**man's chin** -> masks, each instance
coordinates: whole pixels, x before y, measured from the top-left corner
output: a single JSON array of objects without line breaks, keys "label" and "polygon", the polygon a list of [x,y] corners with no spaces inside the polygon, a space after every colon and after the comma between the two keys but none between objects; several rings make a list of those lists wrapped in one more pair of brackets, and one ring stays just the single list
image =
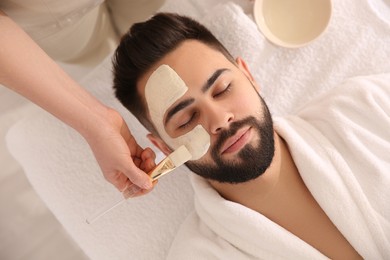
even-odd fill
[{"label": "man's chin", "polygon": [[[222,183],[227,183],[234,184],[243,183],[257,178],[263,174],[268,168],[273,160],[274,152],[274,137],[271,117],[270,114],[264,122],[260,122],[252,117],[237,122],[232,126],[230,132],[222,133],[220,139],[210,151],[212,163],[208,165],[208,162],[202,163],[190,163],[187,165],[191,170],[204,178]],[[220,149],[227,140],[236,134],[238,130],[246,125],[250,125],[250,134],[244,135],[238,139],[238,146],[233,147],[228,153],[219,153]]]}]

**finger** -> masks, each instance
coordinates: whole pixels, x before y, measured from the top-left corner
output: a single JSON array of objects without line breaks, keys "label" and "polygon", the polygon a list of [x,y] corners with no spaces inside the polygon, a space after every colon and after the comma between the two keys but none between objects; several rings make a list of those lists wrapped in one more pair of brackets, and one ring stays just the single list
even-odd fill
[{"label": "finger", "polygon": [[148,173],[149,175],[150,173],[156,166],[156,164],[154,160],[150,158],[148,158],[148,159],[142,162],[140,166],[140,170],[141,169]]},{"label": "finger", "polygon": [[133,163],[134,163],[136,167],[140,168],[141,167],[142,159],[141,159],[138,157],[132,157],[133,161]]},{"label": "finger", "polygon": [[141,154],[143,150],[141,146],[136,142],[135,138],[131,134],[126,126],[123,126],[121,130],[123,131],[124,130],[123,128],[125,127],[126,135],[127,136],[125,139],[126,143],[129,148],[130,152],[132,156],[140,157]]},{"label": "finger", "polygon": [[150,172],[156,165],[155,160],[156,156],[152,149],[148,148],[147,148],[142,152],[141,156],[142,160],[141,166],[140,168],[146,172]]},{"label": "finger", "polygon": [[122,189],[119,190],[122,192],[126,190],[126,189],[132,185],[134,184],[127,178],[127,177],[126,175],[126,180]]},{"label": "finger", "polygon": [[133,183],[139,187],[145,189],[151,189],[152,187],[152,182],[150,177],[143,171],[136,166],[131,159],[124,165],[122,165],[121,170],[130,180]]},{"label": "finger", "polygon": [[112,184],[121,192],[127,188],[131,183],[127,176],[122,173],[118,172],[116,174],[108,178],[106,178],[108,182],[109,181]]},{"label": "finger", "polygon": [[154,160],[156,159],[156,155],[154,151],[150,148],[148,147],[144,149],[141,154],[141,159],[143,160],[147,160],[148,158],[152,158],[150,159]]},{"label": "finger", "polygon": [[120,171],[124,173],[130,180],[133,183],[139,187],[145,189],[151,189],[152,185],[151,178],[144,172],[136,166],[140,166],[141,162],[137,161],[142,157],[141,156],[143,150],[138,144],[135,139],[130,132],[126,124],[121,125],[121,135],[123,136],[130,151],[131,156],[127,162],[126,161],[119,165]]},{"label": "finger", "polygon": [[148,194],[148,193],[152,191],[158,182],[157,180],[153,182],[153,185],[151,189],[145,190],[147,189],[142,189],[133,195],[132,197],[137,197]]}]

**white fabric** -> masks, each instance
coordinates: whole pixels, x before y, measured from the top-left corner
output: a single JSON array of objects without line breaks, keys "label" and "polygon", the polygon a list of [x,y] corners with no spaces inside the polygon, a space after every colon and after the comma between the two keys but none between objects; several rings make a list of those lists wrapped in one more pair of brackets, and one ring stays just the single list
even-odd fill
[{"label": "white fabric", "polygon": [[[285,118],[276,118],[275,123],[276,130],[287,143],[303,180],[316,200],[334,224],[364,259],[388,259],[390,255],[390,177],[390,112],[390,74],[356,78],[334,89],[324,96],[314,100],[305,108],[299,111],[298,115]],[[189,255],[195,259],[325,259],[323,255],[302,240],[262,215],[239,204],[225,200],[201,178],[194,175],[192,179],[195,192],[195,211],[184,223],[171,249],[169,259],[183,259]]]},{"label": "white fabric", "polygon": [[3,11],[21,27],[45,52],[55,60],[68,61],[73,59],[80,58],[93,51],[100,45],[109,38],[114,36],[108,34],[113,34],[110,21],[107,10],[102,0],[73,0],[69,1],[51,0],[31,0],[27,1],[21,0],[2,0],[0,3],[0,9]]},{"label": "white fabric", "polygon": [[[116,209],[91,226],[85,225],[85,218],[109,202],[118,194],[114,188],[104,180],[88,146],[77,133],[43,111],[39,110],[22,120],[10,130],[7,140],[10,151],[23,167],[27,176],[35,189],[53,213],[77,243],[91,259],[164,259],[180,224],[193,208],[193,192],[187,176],[188,169],[184,167],[161,179],[155,190],[147,196],[130,201],[125,205]],[[363,0],[352,0],[334,1],[334,14],[328,30],[319,40],[302,49],[290,50],[276,47],[266,41],[249,17],[251,10],[251,1],[235,0],[244,10],[225,1],[209,0],[168,0],[162,10],[191,14],[210,28],[234,55],[241,54],[248,63],[257,80],[261,83],[266,100],[276,114],[284,114],[330,88],[350,76],[390,71],[388,56],[390,49],[390,32],[388,23],[378,17],[371,7],[377,7],[376,1],[369,1],[370,6]],[[133,133],[142,146],[150,145],[145,136],[146,132],[113,97],[111,87],[111,73],[110,56],[80,84],[105,103],[116,108],[123,114]]]},{"label": "white fabric", "polygon": [[103,2],[105,0],[69,0],[65,2],[57,0],[31,0],[27,1],[23,0],[2,0],[0,3],[0,8],[24,29],[33,39],[38,40],[45,38],[62,30],[67,27],[77,23],[90,11]]},{"label": "white fabric", "polygon": [[[234,56],[241,56],[248,62],[255,78],[262,88],[262,93],[275,116],[293,112],[303,104],[320,95],[347,78],[362,75],[375,74],[390,71],[390,64],[388,60],[390,53],[390,15],[385,18],[377,13],[377,8],[383,8],[381,0],[344,0],[342,1],[333,1],[333,14],[327,30],[321,37],[307,46],[297,49],[289,49],[278,47],[265,40],[263,35],[258,31],[254,22],[243,12],[249,13],[246,6],[242,11],[238,6],[226,3],[220,4],[211,9],[202,20],[212,31],[221,32],[216,34],[217,38],[221,40]],[[390,5],[386,9],[390,12]]]}]

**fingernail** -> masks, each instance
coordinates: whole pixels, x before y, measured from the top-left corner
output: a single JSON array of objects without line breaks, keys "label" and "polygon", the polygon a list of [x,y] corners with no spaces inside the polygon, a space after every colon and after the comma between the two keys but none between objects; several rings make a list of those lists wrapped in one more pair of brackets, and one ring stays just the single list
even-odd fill
[{"label": "fingernail", "polygon": [[147,189],[148,190],[152,188],[153,186],[151,182],[147,182],[145,183],[144,183],[142,187],[143,189]]}]

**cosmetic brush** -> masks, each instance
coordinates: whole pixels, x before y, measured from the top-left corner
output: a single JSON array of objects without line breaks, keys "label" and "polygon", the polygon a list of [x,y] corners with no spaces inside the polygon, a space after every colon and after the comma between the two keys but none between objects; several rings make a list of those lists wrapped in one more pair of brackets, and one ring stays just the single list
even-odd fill
[{"label": "cosmetic brush", "polygon": [[[180,166],[192,158],[192,154],[188,150],[185,145],[180,146],[180,147],[170,154],[163,160],[154,168],[149,173],[149,174],[153,181],[158,179],[168,173]],[[123,196],[119,199],[115,201],[108,206],[97,212],[86,220],[87,224],[91,224],[99,218],[115,208],[120,205],[128,199],[134,197],[138,192],[142,190],[142,188],[140,188],[133,183],[122,192]]]}]

